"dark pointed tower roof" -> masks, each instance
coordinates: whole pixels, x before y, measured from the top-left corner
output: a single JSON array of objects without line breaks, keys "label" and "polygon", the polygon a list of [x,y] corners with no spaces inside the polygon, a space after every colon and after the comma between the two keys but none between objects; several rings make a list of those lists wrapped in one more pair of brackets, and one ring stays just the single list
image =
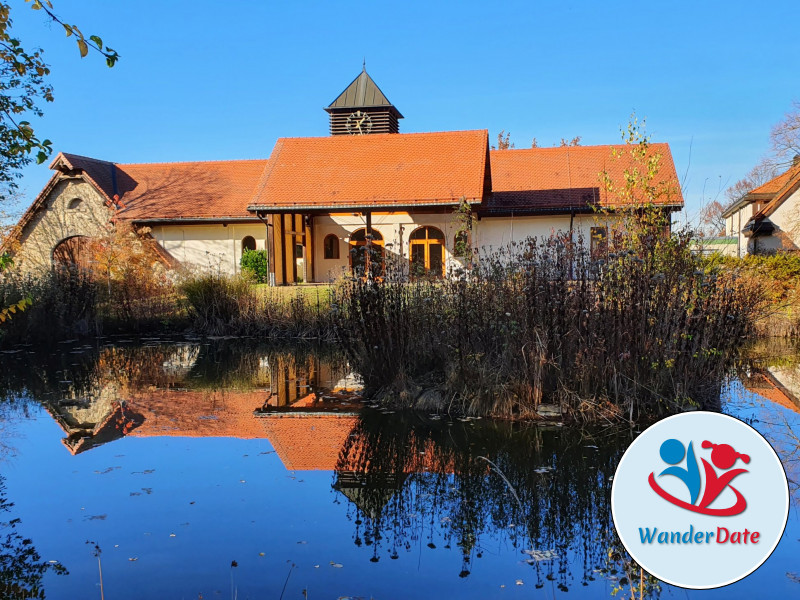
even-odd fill
[{"label": "dark pointed tower roof", "polygon": [[403,118],[399,112],[386,97],[374,81],[366,71],[364,65],[361,72],[350,84],[325,110],[330,113],[342,109],[348,110],[353,109],[360,109],[374,107],[384,107],[389,108],[396,113],[397,118]]}]

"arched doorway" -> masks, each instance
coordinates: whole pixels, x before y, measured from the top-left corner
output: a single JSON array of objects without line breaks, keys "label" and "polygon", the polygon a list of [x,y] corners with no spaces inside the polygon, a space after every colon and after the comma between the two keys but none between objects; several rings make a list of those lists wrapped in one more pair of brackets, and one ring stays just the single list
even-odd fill
[{"label": "arched doorway", "polygon": [[412,277],[428,276],[433,277],[443,277],[445,264],[444,247],[445,237],[441,230],[434,227],[421,227],[414,231],[409,237],[410,251],[410,273]]},{"label": "arched doorway", "polygon": [[84,269],[89,269],[91,265],[90,238],[79,235],[64,239],[55,246],[52,253],[52,262],[54,267],[78,267]]},{"label": "arched doorway", "polygon": [[371,244],[369,244],[369,253],[367,250],[367,238],[366,229],[360,229],[351,234],[350,239],[350,264],[352,273],[358,277],[364,277],[368,272],[373,277],[383,276],[384,271],[384,241],[381,234],[372,228]]}]

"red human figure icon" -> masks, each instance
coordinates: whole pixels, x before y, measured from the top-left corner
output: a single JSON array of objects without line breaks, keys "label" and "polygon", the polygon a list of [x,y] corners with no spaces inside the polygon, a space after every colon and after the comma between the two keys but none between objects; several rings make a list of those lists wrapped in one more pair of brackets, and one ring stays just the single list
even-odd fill
[{"label": "red human figure icon", "polygon": [[[737,501],[729,514],[738,514],[746,508],[746,501],[739,491],[730,484],[733,479],[739,475],[748,471],[742,468],[730,470],[718,476],[715,470],[705,459],[701,459],[705,472],[705,491],[699,506],[706,509],[720,494],[726,487],[730,487],[737,497]],[[701,447],[705,449],[712,448],[711,458],[713,465],[722,470],[730,469],[739,458],[747,465],[751,460],[748,455],[736,452],[733,447],[727,444],[715,444],[707,440],[702,442]]]}]

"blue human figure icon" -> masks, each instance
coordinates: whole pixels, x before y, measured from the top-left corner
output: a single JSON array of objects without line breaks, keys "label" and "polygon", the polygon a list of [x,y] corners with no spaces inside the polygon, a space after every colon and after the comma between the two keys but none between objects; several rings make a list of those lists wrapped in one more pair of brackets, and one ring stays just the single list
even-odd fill
[{"label": "blue human figure icon", "polygon": [[[687,487],[691,498],[690,502],[693,506],[699,497],[701,486],[701,481],[700,472],[691,441],[687,451],[684,447],[683,443],[676,439],[668,439],[661,444],[660,451],[660,455],[665,463],[672,465],[661,472],[659,476],[668,475],[672,475],[677,477],[682,480]],[[686,468],[677,466],[684,458],[686,455]]]}]

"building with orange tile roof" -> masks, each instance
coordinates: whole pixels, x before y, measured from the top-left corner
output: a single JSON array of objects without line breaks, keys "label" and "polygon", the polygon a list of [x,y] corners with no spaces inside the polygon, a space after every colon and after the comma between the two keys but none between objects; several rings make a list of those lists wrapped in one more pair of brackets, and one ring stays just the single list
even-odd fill
[{"label": "building with orange tile roof", "polygon": [[800,155],[797,155],[787,170],[747,194],[740,200],[729,207],[722,215],[726,220],[726,235],[737,237],[738,255],[770,253],[778,251],[795,251],[800,249]]},{"label": "building with orange tile roof", "polygon": [[[76,240],[103,235],[111,219],[146,227],[167,255],[183,265],[236,273],[244,249],[267,249],[272,283],[327,282],[346,272],[383,271],[388,264],[439,276],[461,265],[455,246],[464,234],[473,248],[497,248],[531,236],[546,237],[558,231],[586,239],[609,224],[595,209],[620,207],[620,200],[608,192],[601,173],[619,182],[634,161],[623,146],[600,146],[491,150],[487,130],[399,134],[399,113],[364,69],[328,108],[331,136],[277,139],[269,159],[148,164],[123,164],[60,152],[50,165],[55,174],[23,216],[8,250],[15,252],[15,262],[23,268],[48,266],[66,254],[57,249]],[[659,182],[667,192],[648,199],[668,211],[681,210],[683,202],[670,150],[666,144],[652,144],[649,157],[659,156]],[[467,234],[453,215],[465,202],[479,219]]]}]

